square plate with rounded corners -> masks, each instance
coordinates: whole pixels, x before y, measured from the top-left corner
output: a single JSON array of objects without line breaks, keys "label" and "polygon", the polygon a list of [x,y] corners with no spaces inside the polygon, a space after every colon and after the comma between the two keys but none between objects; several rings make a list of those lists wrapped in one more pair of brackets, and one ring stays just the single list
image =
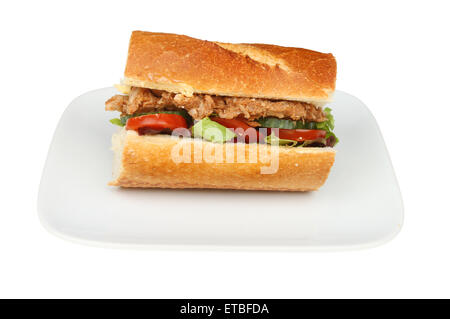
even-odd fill
[{"label": "square plate with rounded corners", "polygon": [[318,191],[305,193],[215,190],[124,189],[106,186],[111,177],[112,156],[111,145],[111,136],[117,128],[108,121],[117,114],[104,111],[104,102],[116,92],[114,88],[105,88],[86,93],[75,99],[66,109],[57,127],[50,147],[39,190],[38,207],[41,222],[49,231],[66,239],[83,243],[112,247],[153,248],[249,249],[328,250],[359,248],[375,246],[391,239],[399,232],[403,221],[403,209],[401,195],[383,139],[375,120],[368,109],[359,99],[338,90],[331,105],[336,123],[336,134],[341,139],[337,147],[336,162],[325,185]]}]

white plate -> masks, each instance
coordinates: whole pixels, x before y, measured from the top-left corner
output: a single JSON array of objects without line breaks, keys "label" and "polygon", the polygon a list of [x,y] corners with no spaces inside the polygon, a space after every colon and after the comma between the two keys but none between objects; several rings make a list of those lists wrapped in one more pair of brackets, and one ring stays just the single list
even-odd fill
[{"label": "white plate", "polygon": [[104,110],[104,101],[117,92],[112,87],[89,92],[75,99],[66,109],[55,132],[41,181],[38,203],[38,209],[42,223],[51,232],[65,238],[85,243],[112,246],[141,247],[238,248],[255,249],[332,249],[361,248],[380,244],[394,237],[400,230],[403,219],[403,210],[400,192],[386,148],[375,120],[365,105],[355,97],[342,92],[337,92],[331,105],[336,123],[336,133],[340,139],[337,149],[336,162],[325,185],[318,192],[300,193],[204,190],[124,189],[106,186],[111,177],[112,154],[111,149],[111,136],[116,129],[108,120],[118,115]]}]

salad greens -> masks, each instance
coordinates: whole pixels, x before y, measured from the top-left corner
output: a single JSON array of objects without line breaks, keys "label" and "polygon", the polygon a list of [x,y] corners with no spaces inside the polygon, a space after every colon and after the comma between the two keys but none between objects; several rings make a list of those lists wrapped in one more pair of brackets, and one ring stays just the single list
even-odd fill
[{"label": "salad greens", "polygon": [[332,131],[334,130],[334,118],[332,114],[331,113],[331,109],[327,107],[327,108],[324,109],[325,114],[327,118],[327,121],[321,122],[316,124],[316,128],[318,129],[325,130],[327,133],[325,138],[327,139],[331,136],[334,140],[334,144],[333,146],[337,144],[340,141]]},{"label": "salad greens", "polygon": [[292,147],[297,146],[298,142],[296,141],[285,139],[281,139],[277,137],[274,133],[271,133],[271,135],[265,137],[265,142],[272,145],[275,144],[275,145]]},{"label": "salad greens", "polygon": [[[297,129],[313,129],[326,131],[326,135],[324,139],[300,142],[287,139],[281,139],[272,133],[271,135],[265,137],[266,144],[276,144],[281,146],[294,147],[303,147],[317,143],[334,146],[340,141],[333,132],[334,128],[334,118],[331,113],[331,109],[327,107],[324,111],[327,120],[323,122],[305,122],[300,120],[296,121],[285,119],[281,119],[273,117],[261,118],[257,120],[262,128]],[[194,137],[201,137],[212,142],[223,143],[236,137],[236,134],[224,126],[206,117],[193,125],[191,129]],[[111,123],[120,126],[125,126],[129,118],[152,114],[164,113],[165,114],[175,114],[183,116],[190,127],[193,124],[193,120],[186,110],[180,109],[181,110],[169,111],[163,110],[127,115],[116,118],[110,120]]]},{"label": "salad greens", "polygon": [[124,124],[122,124],[121,119],[117,118],[114,118],[110,120],[110,123],[115,124],[113,125],[124,126]]},{"label": "salad greens", "polygon": [[324,112],[327,118],[327,120],[323,122],[320,122],[316,123],[316,128],[328,131],[332,131],[334,128],[334,118],[332,114],[331,113],[331,109],[327,107],[327,108],[324,109]]},{"label": "salad greens", "polygon": [[232,139],[237,136],[231,130],[220,124],[211,120],[207,117],[194,124],[192,128],[193,136],[196,137],[201,137],[207,140],[218,143],[223,143]]},{"label": "salad greens", "polygon": [[295,121],[287,119],[280,119],[272,117],[261,118],[256,121],[261,124],[262,127],[274,128],[287,129],[312,129],[325,130],[327,133],[326,138],[329,138],[331,136],[336,140],[335,144],[339,141],[335,134],[332,132],[334,129],[334,118],[331,113],[331,109],[327,107],[324,111],[327,120],[323,122],[311,122]]}]

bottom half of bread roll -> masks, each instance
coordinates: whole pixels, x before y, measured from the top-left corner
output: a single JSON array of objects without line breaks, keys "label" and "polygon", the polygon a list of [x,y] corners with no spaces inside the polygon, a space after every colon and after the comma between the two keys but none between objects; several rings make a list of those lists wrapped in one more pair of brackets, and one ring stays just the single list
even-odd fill
[{"label": "bottom half of bread roll", "polygon": [[113,186],[151,188],[203,188],[249,190],[302,191],[316,190],[325,183],[334,161],[335,152],[332,148],[292,147],[276,146],[264,144],[225,143],[221,144],[209,142],[199,139],[174,137],[169,135],[138,135],[135,131],[123,129],[113,135],[114,167],[113,172],[114,180],[108,183]]}]

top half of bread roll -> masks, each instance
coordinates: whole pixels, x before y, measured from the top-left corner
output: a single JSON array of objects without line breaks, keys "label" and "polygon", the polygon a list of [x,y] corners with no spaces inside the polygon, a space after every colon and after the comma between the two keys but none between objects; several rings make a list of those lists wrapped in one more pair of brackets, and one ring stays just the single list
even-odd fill
[{"label": "top half of bread roll", "polygon": [[191,96],[195,93],[212,95],[300,101],[320,106],[330,101],[335,88],[336,74],[336,62],[333,55],[304,49],[263,44],[235,44],[205,41],[182,35],[134,31],[131,36],[126,67],[122,84],[172,92]]}]

